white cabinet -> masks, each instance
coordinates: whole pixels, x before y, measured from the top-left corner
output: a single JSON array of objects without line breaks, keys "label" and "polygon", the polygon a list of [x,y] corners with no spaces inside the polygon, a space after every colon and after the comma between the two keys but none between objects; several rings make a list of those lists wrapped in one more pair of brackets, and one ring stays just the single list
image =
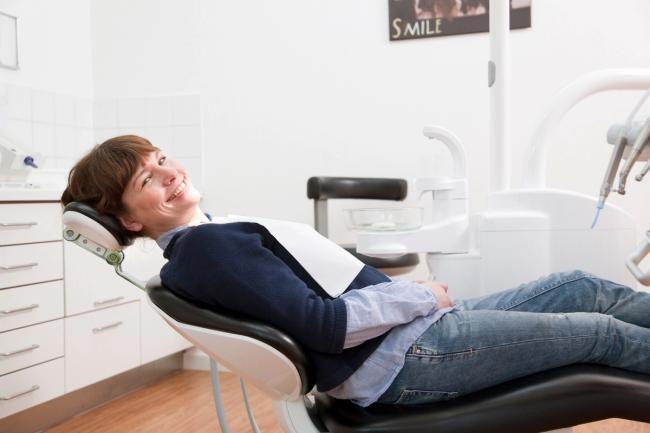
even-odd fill
[{"label": "white cabinet", "polygon": [[64,393],[64,362],[62,357],[58,359],[31,367],[8,375],[0,376],[0,418],[2,418],[57,397]]},{"label": "white cabinet", "polygon": [[98,257],[80,247],[69,242],[65,242],[64,246],[65,280],[65,305],[66,315],[73,315],[139,299],[139,289],[116,274],[114,268]]},{"label": "white cabinet", "polygon": [[64,356],[64,328],[63,320],[59,319],[41,324],[18,329],[8,332],[0,333],[0,376],[40,363]]},{"label": "white cabinet", "polygon": [[0,289],[9,287],[62,279],[63,278],[62,259],[62,241],[49,242],[22,245],[0,246]]},{"label": "white cabinet", "polygon": [[192,344],[171,328],[158,313],[156,313],[153,309],[144,295],[140,303],[141,313],[141,328],[140,332],[141,340],[141,360],[143,364],[183,350],[192,347]]},{"label": "white cabinet", "polygon": [[[61,206],[57,201],[31,203],[0,203],[0,418],[4,417],[141,365],[192,346],[165,323],[150,307],[144,292],[117,275],[111,266],[78,246],[62,241]],[[153,241],[140,239],[125,251],[126,257],[124,269],[143,280],[157,274],[165,261],[160,250]]]},{"label": "white cabinet", "polygon": [[140,322],[138,301],[86,314],[65,318],[65,392],[70,392],[140,365],[140,339],[139,334]]},{"label": "white cabinet", "polygon": [[64,317],[63,288],[63,280],[49,282],[0,290],[0,332]]},{"label": "white cabinet", "polygon": [[6,245],[61,240],[61,206],[57,203],[4,203],[0,205],[0,245]]}]

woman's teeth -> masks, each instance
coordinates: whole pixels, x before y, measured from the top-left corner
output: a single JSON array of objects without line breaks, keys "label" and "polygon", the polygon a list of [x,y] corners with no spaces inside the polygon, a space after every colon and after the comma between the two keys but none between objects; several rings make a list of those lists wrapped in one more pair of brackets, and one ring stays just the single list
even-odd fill
[{"label": "woman's teeth", "polygon": [[184,191],[186,184],[185,186],[185,182],[182,182],[173,194],[169,197],[168,202],[173,200],[180,194]]}]

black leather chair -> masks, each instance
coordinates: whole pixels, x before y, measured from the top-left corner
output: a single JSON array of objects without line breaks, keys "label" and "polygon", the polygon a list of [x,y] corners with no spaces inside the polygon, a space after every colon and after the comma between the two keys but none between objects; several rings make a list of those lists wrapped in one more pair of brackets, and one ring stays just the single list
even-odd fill
[{"label": "black leather chair", "polygon": [[[365,408],[318,393],[312,393],[314,373],[309,358],[298,343],[285,333],[259,321],[231,312],[194,304],[177,296],[162,285],[159,277],[154,277],[146,285],[149,302],[172,327],[215,360],[219,361],[267,394],[274,402],[274,408],[286,433],[423,433],[446,432],[462,433],[479,432],[519,433],[547,431],[613,417],[650,422],[650,376],[607,367],[591,365],[576,365],[552,370],[519,379],[442,403],[413,406],[393,406],[376,404]],[[79,206],[70,206],[64,215],[64,238],[83,246],[85,237],[108,249],[99,254],[118,269],[120,259],[115,261],[114,252],[123,257],[123,252],[111,250],[111,245],[127,245],[129,237],[122,233],[113,233],[120,225],[104,224],[106,217]]]},{"label": "black leather chair", "polygon": [[[608,418],[622,418],[646,422],[650,422],[650,376],[598,365],[575,365],[551,370],[515,380],[459,398],[436,404],[408,406],[374,405],[362,408],[348,401],[338,400],[317,392],[313,404],[302,398],[313,388],[313,371],[308,358],[298,343],[286,334],[264,324],[228,312],[202,308],[178,297],[161,285],[159,279],[151,279],[147,288],[151,302],[179,323],[249,337],[276,349],[291,361],[300,380],[297,384],[301,397],[293,401],[302,400],[315,428],[334,433],[424,433],[443,432],[466,433],[485,432],[518,433],[547,431]],[[215,348],[218,358],[229,357]]]},{"label": "black leather chair", "polygon": [[[307,197],[314,200],[314,213],[315,229],[324,236],[328,238],[328,200],[335,199],[364,199],[402,201],[407,197],[408,185],[404,179],[382,178],[330,177],[310,177],[307,184]],[[411,271],[419,262],[418,254],[412,253],[392,258],[380,258],[367,256],[357,252],[355,245],[340,245],[364,263],[379,269],[388,275],[398,275]]]}]

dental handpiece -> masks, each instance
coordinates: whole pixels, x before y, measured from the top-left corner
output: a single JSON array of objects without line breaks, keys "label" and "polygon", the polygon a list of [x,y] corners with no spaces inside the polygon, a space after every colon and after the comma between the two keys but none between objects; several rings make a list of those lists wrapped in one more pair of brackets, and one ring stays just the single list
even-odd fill
[{"label": "dental handpiece", "polygon": [[620,133],[611,155],[605,175],[601,186],[598,203],[596,207],[597,209],[591,226],[592,230],[596,225],[600,216],[600,212],[603,208],[608,196],[611,191],[618,168],[624,152],[627,141],[624,133]]},{"label": "dental handpiece", "polygon": [[619,185],[618,190],[619,194],[625,194],[625,185],[629,174],[633,165],[639,157],[643,148],[650,137],[650,117],[645,122],[633,146],[619,175]]},{"label": "dental handpiece", "polygon": [[644,166],[640,172],[636,175],[635,179],[640,182],[641,181],[642,181],[645,176],[650,170],[650,159],[649,159]]},{"label": "dental handpiece", "polygon": [[606,172],[601,186],[598,207],[602,208],[612,188],[616,174],[626,146],[627,142],[626,138],[624,134],[620,134],[612,152]]}]

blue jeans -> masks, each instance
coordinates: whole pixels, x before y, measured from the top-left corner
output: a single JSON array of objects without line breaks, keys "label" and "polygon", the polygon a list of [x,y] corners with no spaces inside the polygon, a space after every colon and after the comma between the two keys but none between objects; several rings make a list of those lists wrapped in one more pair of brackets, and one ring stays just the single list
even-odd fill
[{"label": "blue jeans", "polygon": [[503,292],[458,302],[462,309],[448,313],[421,335],[407,352],[404,367],[386,392],[380,398],[378,402],[396,404],[417,404],[441,401],[463,395],[510,380],[557,367],[580,363],[595,363],[650,374],[650,295],[579,271],[554,274]]}]

